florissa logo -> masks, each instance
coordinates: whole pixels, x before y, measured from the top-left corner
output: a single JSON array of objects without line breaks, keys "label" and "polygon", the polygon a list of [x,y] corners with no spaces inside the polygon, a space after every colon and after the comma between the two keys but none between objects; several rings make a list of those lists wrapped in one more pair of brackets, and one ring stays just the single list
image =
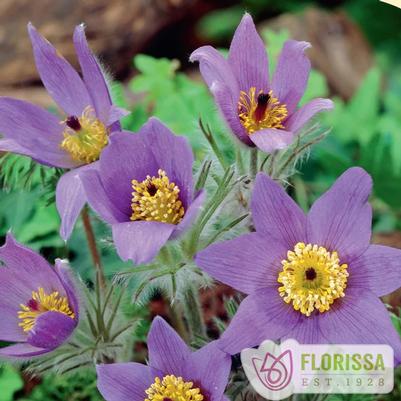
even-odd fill
[{"label": "florissa logo", "polygon": [[401,8],[401,0],[380,0],[381,2],[389,4],[399,8]]},{"label": "florissa logo", "polygon": [[246,374],[254,390],[267,400],[280,400],[288,397],[295,393],[346,393],[383,394],[391,392],[394,384],[393,361],[393,349],[387,345],[302,345],[294,340],[287,340],[280,345],[268,340],[262,343],[258,349],[246,349],[241,352],[241,360]]}]

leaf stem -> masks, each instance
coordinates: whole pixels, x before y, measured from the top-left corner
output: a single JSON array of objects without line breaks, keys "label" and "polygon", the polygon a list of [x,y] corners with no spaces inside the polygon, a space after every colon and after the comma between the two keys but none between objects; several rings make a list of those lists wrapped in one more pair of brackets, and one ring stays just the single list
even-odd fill
[{"label": "leaf stem", "polygon": [[186,292],[184,296],[185,297],[184,302],[185,316],[189,326],[190,332],[192,339],[199,337],[206,338],[206,329],[203,318],[202,309],[199,298],[199,292],[190,286]]},{"label": "leaf stem", "polygon": [[96,243],[96,239],[92,225],[87,206],[85,206],[82,211],[81,214],[85,232],[87,239],[88,245],[97,274],[99,278],[99,283],[101,288],[104,289],[106,281],[105,278],[102,266],[101,261],[100,255]]},{"label": "leaf stem", "polygon": [[250,158],[250,174],[252,178],[255,178],[258,171],[258,152],[257,148],[253,148],[255,149],[251,149]]}]

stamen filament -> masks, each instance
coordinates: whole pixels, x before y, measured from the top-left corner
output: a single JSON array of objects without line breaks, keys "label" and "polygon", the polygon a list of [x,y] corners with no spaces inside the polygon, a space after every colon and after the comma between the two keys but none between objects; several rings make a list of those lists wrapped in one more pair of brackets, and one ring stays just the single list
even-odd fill
[{"label": "stamen filament", "polygon": [[151,221],[156,221],[173,224],[178,224],[183,218],[185,211],[179,196],[180,190],[177,185],[169,180],[165,171],[158,169],[158,177],[152,177],[148,175],[144,181],[140,182],[133,180],[132,185],[133,190],[132,195],[133,196],[131,205],[133,213],[130,219],[134,221],[140,220]]},{"label": "stamen filament", "polygon": [[259,130],[268,128],[285,129],[283,123],[287,116],[288,112],[285,104],[281,104],[278,99],[274,96],[272,91],[265,93],[261,90],[256,94],[256,87],[251,87],[248,93],[241,91],[238,106],[238,114],[241,122],[249,135]]},{"label": "stamen filament", "polygon": [[81,117],[70,116],[63,122],[66,126],[64,133],[64,139],[61,144],[61,148],[68,152],[73,160],[88,164],[98,160],[101,152],[108,143],[108,131],[104,124],[100,120],[95,117],[91,107],[87,107],[84,111]]},{"label": "stamen filament", "polygon": [[182,377],[177,377],[173,375],[168,375],[163,377],[163,379],[156,377],[154,382],[145,392],[147,396],[143,401],[163,401],[167,400],[176,401],[203,401],[204,397],[199,388],[193,387],[194,386],[193,382],[185,382]]},{"label": "stamen filament", "polygon": [[18,313],[18,317],[22,320],[18,325],[23,328],[24,332],[28,332],[33,329],[37,318],[42,314],[48,311],[55,311],[64,314],[74,320],[75,315],[71,309],[67,298],[60,296],[58,291],[54,291],[48,295],[41,286],[36,293],[36,291],[32,291],[32,298],[28,301],[26,305],[22,304],[20,305],[21,309]]},{"label": "stamen filament", "polygon": [[341,264],[337,252],[329,252],[326,248],[313,244],[297,243],[293,251],[288,251],[287,256],[287,260],[282,260],[283,270],[279,273],[278,282],[284,284],[278,289],[280,295],[286,303],[292,303],[293,308],[306,316],[310,316],[315,309],[322,313],[329,310],[334,301],[339,298],[345,296],[345,292],[348,277],[347,264]]}]

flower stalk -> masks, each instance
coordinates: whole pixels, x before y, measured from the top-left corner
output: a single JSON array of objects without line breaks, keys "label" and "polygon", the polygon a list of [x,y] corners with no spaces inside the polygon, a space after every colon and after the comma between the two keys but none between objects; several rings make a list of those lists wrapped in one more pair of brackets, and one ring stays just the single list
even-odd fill
[{"label": "flower stalk", "polygon": [[96,239],[87,207],[84,207],[81,213],[81,215],[88,244],[92,259],[99,282],[100,288],[104,289],[106,285],[106,282],[101,262],[101,258],[96,243]]},{"label": "flower stalk", "polygon": [[250,177],[254,179],[258,171],[258,149],[256,148],[252,148],[250,154]]},{"label": "flower stalk", "polygon": [[189,328],[192,341],[198,338],[206,338],[206,329],[203,317],[202,309],[199,297],[199,292],[190,285],[185,294],[184,303],[184,307],[185,315]]}]

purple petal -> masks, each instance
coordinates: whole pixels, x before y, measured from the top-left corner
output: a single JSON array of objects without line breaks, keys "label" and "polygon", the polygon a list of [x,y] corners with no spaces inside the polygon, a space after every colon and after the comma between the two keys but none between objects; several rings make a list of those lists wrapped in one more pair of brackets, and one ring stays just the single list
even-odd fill
[{"label": "purple petal", "polygon": [[12,342],[26,341],[26,335],[18,324],[22,321],[18,318],[18,313],[21,309],[20,305],[25,304],[30,297],[32,292],[28,282],[19,280],[18,274],[14,271],[10,269],[0,267],[0,291],[1,295],[0,302],[0,315],[2,319],[2,322],[0,326],[0,340]]},{"label": "purple petal", "polygon": [[248,136],[244,128],[241,124],[238,115],[238,102],[240,94],[238,83],[228,62],[217,50],[210,46],[203,46],[194,51],[191,55],[190,62],[199,61],[200,71],[204,79],[211,91],[219,108],[221,113],[226,120],[233,133],[243,142],[248,145],[253,145]]},{"label": "purple petal", "polygon": [[235,316],[219,341],[219,347],[224,351],[232,355],[239,353],[244,349],[260,345],[265,339],[277,340],[287,335],[297,324],[300,318],[300,313],[293,310],[291,306],[287,305],[280,296],[277,288],[266,288],[257,291],[246,298],[241,304]]},{"label": "purple petal", "polygon": [[388,344],[393,348],[396,361],[401,362],[401,342],[400,337],[392,325],[389,314],[384,305],[374,294],[367,290],[346,288],[345,297],[335,302],[330,310],[320,316],[319,324],[322,332],[329,342],[339,344]]},{"label": "purple petal", "polygon": [[234,99],[230,96],[229,89],[227,85],[216,81],[211,87],[211,91],[215,99],[221,113],[227,122],[228,126],[237,137],[241,141],[245,144],[249,146],[254,146],[252,141],[251,141],[250,137],[241,123],[238,114],[238,99]]},{"label": "purple petal", "polygon": [[12,270],[18,277],[18,281],[23,285],[30,289],[30,293],[33,291],[37,291],[40,286],[47,292],[59,291],[61,295],[65,295],[64,289],[53,267],[49,265],[47,261],[41,256],[32,250],[15,241],[11,233],[7,234],[6,243],[0,249],[0,259],[6,266],[5,268]]},{"label": "purple petal", "polygon": [[60,235],[62,239],[66,241],[70,236],[79,215],[86,202],[86,197],[84,189],[79,176],[80,173],[88,169],[95,168],[94,163],[65,173],[58,181],[56,191],[56,206],[61,219]]},{"label": "purple petal", "polygon": [[149,332],[147,341],[149,354],[149,365],[153,368],[159,370],[165,374],[173,374],[177,376],[186,376],[186,365],[191,353],[188,347],[171,326],[166,323],[161,317],[157,316],[153,321]]},{"label": "purple petal", "polygon": [[[107,126],[112,126],[122,118],[130,114],[130,111],[124,109],[116,106],[112,105],[110,109],[109,116],[108,114]],[[120,129],[113,129],[113,126],[111,132],[120,131]]]},{"label": "purple petal", "polygon": [[96,58],[90,49],[87,42],[85,34],[85,28],[83,24],[76,26],[73,38],[77,56],[80,64],[84,82],[91,98],[97,115],[104,123],[108,122],[112,102],[105,76]]},{"label": "purple petal", "polygon": [[[124,219],[117,218],[118,222],[127,221],[132,214],[132,180],[135,179],[141,181],[145,179],[147,175],[156,176],[160,166],[154,158],[152,151],[147,148],[143,135],[124,132],[111,135],[109,144],[103,151],[100,156],[100,174],[101,180],[97,186],[102,186],[102,190],[106,193],[109,200],[120,213],[125,216]],[[97,207],[100,210],[101,202],[100,203]],[[88,200],[90,195],[88,191]],[[92,205],[96,200],[94,199]]]},{"label": "purple petal", "polygon": [[289,250],[293,248],[295,244],[306,239],[306,217],[304,213],[279,184],[263,173],[259,173],[256,178],[251,203],[251,207],[254,224],[258,233],[273,236],[279,240]]},{"label": "purple petal", "polygon": [[106,401],[143,401],[146,397],[145,389],[146,391],[154,381],[154,379],[151,374],[151,370],[145,365],[130,362],[132,363],[118,363],[98,365],[96,366],[97,374],[97,386],[100,392]]},{"label": "purple petal", "polygon": [[176,225],[159,222],[149,221],[136,221],[134,222],[118,223],[112,225],[113,240],[119,256],[123,261],[132,260],[134,264],[142,264],[151,262],[170,237]]},{"label": "purple petal", "polygon": [[85,108],[92,104],[90,96],[82,80],[79,75],[73,68],[57,51],[46,39],[39,34],[32,24],[28,24],[28,30],[31,40],[37,69],[44,85],[51,96],[60,107],[68,115],[80,116]]},{"label": "purple petal", "polygon": [[267,91],[269,88],[269,83],[268,60],[265,46],[257,31],[251,16],[247,12],[243,17],[239,25],[236,30],[230,46],[228,61],[239,83],[240,89],[248,93],[251,87],[256,87],[257,91],[262,90]]},{"label": "purple petal", "polygon": [[201,190],[185,212],[183,219],[176,227],[172,234],[171,239],[175,239],[187,231],[191,226],[197,217],[206,197],[206,192],[203,190]]},{"label": "purple petal", "polygon": [[28,335],[28,343],[36,347],[51,350],[55,349],[67,340],[71,335],[76,326],[76,320],[62,313],[54,311],[48,311],[38,316],[36,319],[35,325]]},{"label": "purple petal", "polygon": [[26,359],[40,355],[49,352],[49,350],[35,347],[27,343],[21,343],[2,348],[0,348],[0,356],[8,358],[17,358]]},{"label": "purple petal", "polygon": [[[87,200],[92,209],[104,220],[109,224],[113,224],[129,220],[129,210],[127,210],[127,214],[120,210],[116,206],[110,199],[103,185],[99,172],[95,170],[91,169],[89,170],[82,171],[79,177],[84,189]],[[131,205],[131,199],[127,197],[126,201],[129,206]]]},{"label": "purple petal", "polygon": [[0,141],[0,150],[4,151],[8,151],[29,156],[45,164],[63,168],[69,168],[77,165],[64,150],[59,147],[63,139],[63,128],[59,120],[56,116],[41,108],[24,101],[5,97],[0,97],[0,131],[6,139]]},{"label": "purple petal", "polygon": [[225,389],[227,385],[231,366],[231,357],[227,354],[218,349],[216,342],[215,341],[210,343],[191,355],[190,360],[191,358],[196,369],[196,373],[190,380],[201,383],[202,393],[205,397],[207,399],[211,401],[221,401],[224,394]]},{"label": "purple petal", "polygon": [[141,129],[138,135],[142,136],[146,147],[153,153],[155,161],[159,164],[159,168],[163,169],[167,175],[180,189],[180,198],[185,208],[188,207],[193,197],[193,181],[192,168],[194,157],[191,148],[187,139],[183,137],[174,135],[161,121],[156,118],[152,117],[148,121]]},{"label": "purple petal", "polygon": [[257,131],[249,135],[250,140],[261,150],[266,153],[271,153],[275,151],[287,148],[293,141],[295,136],[293,132],[288,131],[280,129],[269,128]]},{"label": "purple petal", "polygon": [[17,154],[30,157],[34,160],[39,163],[47,166],[54,167],[54,163],[49,163],[49,162],[39,158],[29,149],[23,147],[13,140],[9,139],[0,139],[0,151],[3,152],[8,152]]},{"label": "purple petal", "polygon": [[56,259],[55,266],[56,272],[66,292],[69,304],[73,311],[75,316],[75,321],[79,321],[79,303],[77,287],[74,281],[71,268],[66,260]]},{"label": "purple petal", "polygon": [[240,95],[240,91],[237,80],[227,60],[217,50],[210,46],[203,46],[193,52],[190,57],[190,61],[193,62],[198,61],[201,74],[209,88],[210,88],[216,83],[224,84],[227,88],[228,92],[227,93],[228,97],[235,103],[237,103]]},{"label": "purple petal", "polygon": [[114,204],[127,215],[131,216],[132,180],[143,181],[148,175],[156,176],[159,169],[164,170],[171,181],[175,183],[180,189],[180,198],[185,209],[192,202],[193,194],[192,168],[193,160],[193,154],[188,142],[185,138],[173,135],[170,130],[155,118],[151,118],[141,129],[138,134],[126,133],[120,133],[113,135],[110,139],[110,145],[105,148],[100,157],[100,171],[105,190]]},{"label": "purple petal", "polygon": [[307,84],[311,67],[311,63],[305,54],[305,50],[312,46],[307,42],[288,40],[283,46],[272,81],[272,89],[275,97],[277,97],[282,104],[286,104],[289,115],[291,115],[304,94]]},{"label": "purple petal", "polygon": [[401,250],[385,246],[375,245],[370,245],[365,252],[350,264],[349,269],[350,276],[348,283],[349,287],[355,287],[368,289],[378,296],[383,296],[389,294],[401,287]]},{"label": "purple petal", "polygon": [[303,106],[288,118],[285,124],[288,130],[292,132],[296,133],[310,120],[318,113],[326,110],[330,110],[334,108],[334,105],[332,101],[328,99],[317,98],[312,100]]},{"label": "purple petal", "polygon": [[341,263],[349,263],[364,252],[369,245],[371,234],[372,211],[368,201],[369,196],[371,192],[372,182],[371,178],[363,169],[355,167],[348,170],[340,176],[330,189],[315,202],[310,211],[308,217],[308,242],[326,247],[330,251],[338,251]]},{"label": "purple petal", "polygon": [[[301,344],[327,344],[328,342],[327,338],[323,334],[320,328],[319,321],[320,315],[314,314],[309,317],[303,316],[305,315],[300,315],[298,323],[294,326],[292,330],[286,336],[282,338],[282,342],[286,339],[294,339]],[[299,314],[301,312],[294,312]]]},{"label": "purple petal", "polygon": [[271,236],[272,235],[262,236],[258,233],[244,234],[235,239],[211,245],[197,254],[195,261],[200,267],[214,278],[234,288],[249,295],[259,289],[272,286],[277,286],[277,279],[279,271],[281,267],[280,261],[285,257],[288,250],[286,246]]}]

